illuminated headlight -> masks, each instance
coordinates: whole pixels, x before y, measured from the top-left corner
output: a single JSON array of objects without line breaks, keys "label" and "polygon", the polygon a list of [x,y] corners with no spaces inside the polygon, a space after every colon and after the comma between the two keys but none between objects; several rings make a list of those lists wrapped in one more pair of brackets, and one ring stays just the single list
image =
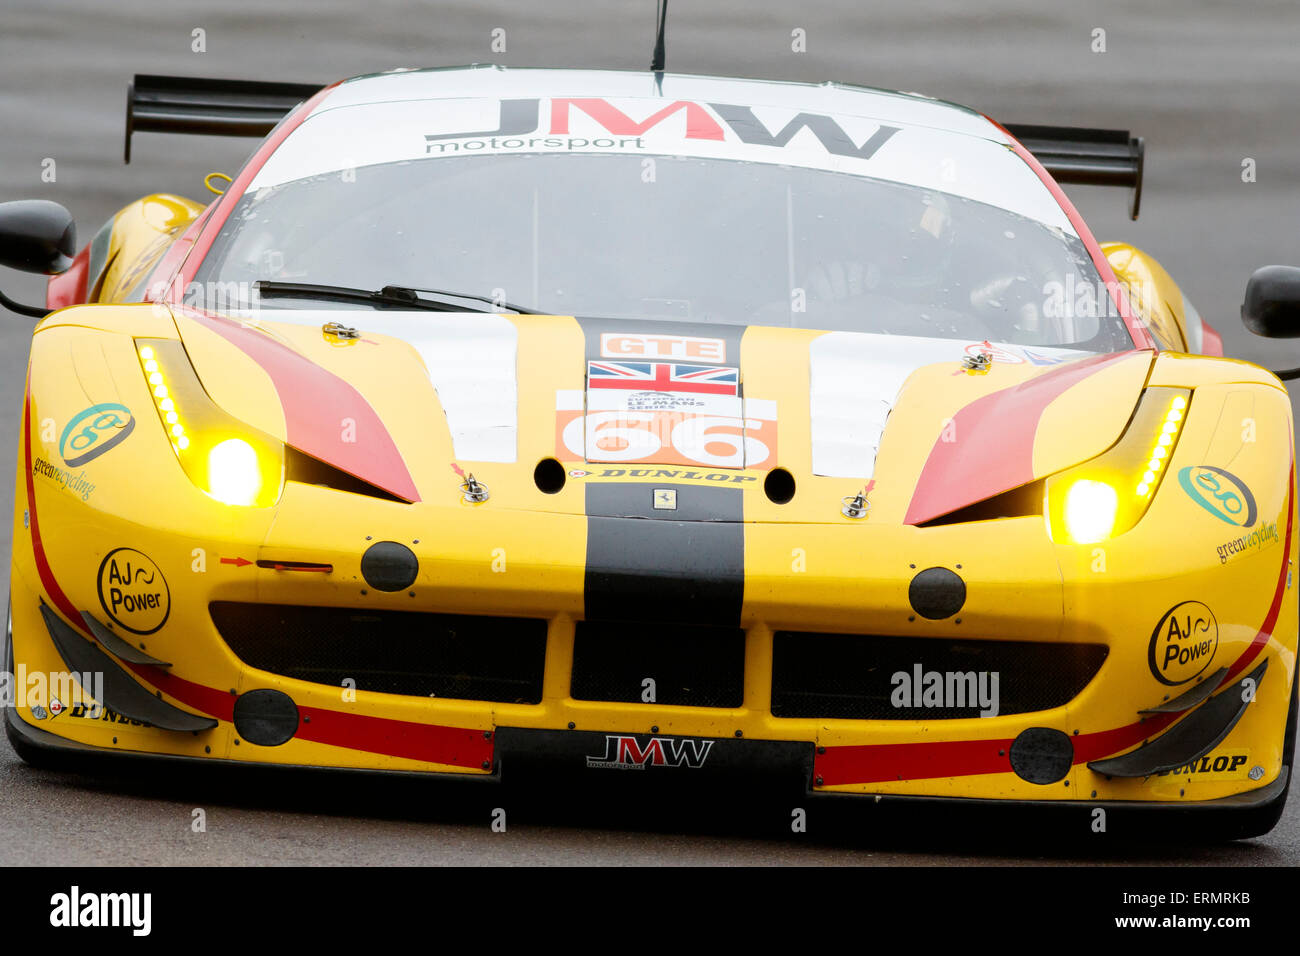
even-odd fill
[{"label": "illuminated headlight", "polygon": [[1118,503],[1118,497],[1115,489],[1105,482],[1079,478],[1070,486],[1065,498],[1065,526],[1071,542],[1082,544],[1099,542],[1111,536],[1114,527]]},{"label": "illuminated headlight", "polygon": [[248,442],[238,438],[231,438],[217,443],[208,453],[209,494],[223,502],[240,505],[252,505],[256,503],[262,484],[261,470],[256,452]]},{"label": "illuminated headlight", "polygon": [[180,341],[156,339],[136,341],[138,357],[162,426],[184,471],[196,485],[214,499],[230,505],[269,507],[278,500],[283,482],[284,444],[234,419],[214,404],[202,386]]},{"label": "illuminated headlight", "polygon": [[1153,499],[1168,468],[1189,407],[1190,390],[1165,387],[1149,387],[1143,393],[1133,417],[1120,440],[1099,457],[1049,478],[1046,484],[1046,507],[1051,537],[1058,543],[1093,544],[1127,532],[1141,519]]}]

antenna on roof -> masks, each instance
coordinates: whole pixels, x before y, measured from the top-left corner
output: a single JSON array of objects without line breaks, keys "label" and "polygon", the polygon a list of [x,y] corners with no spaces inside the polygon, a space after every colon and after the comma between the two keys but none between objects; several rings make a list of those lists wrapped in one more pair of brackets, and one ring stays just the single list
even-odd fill
[{"label": "antenna on roof", "polygon": [[655,46],[652,55],[651,71],[658,73],[663,73],[665,65],[665,28],[667,0],[658,0],[658,17]]}]

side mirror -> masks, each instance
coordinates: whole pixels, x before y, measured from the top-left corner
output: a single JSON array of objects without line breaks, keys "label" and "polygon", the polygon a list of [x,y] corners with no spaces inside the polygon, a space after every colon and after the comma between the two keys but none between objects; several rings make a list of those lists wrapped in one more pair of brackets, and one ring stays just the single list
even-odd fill
[{"label": "side mirror", "polygon": [[1300,268],[1272,264],[1256,270],[1249,279],[1241,312],[1242,321],[1248,330],[1257,335],[1280,338],[1300,337]]},{"label": "side mirror", "polygon": [[59,204],[44,200],[20,200],[0,204],[0,265],[22,271],[47,274],[57,274],[68,270],[77,251],[75,224],[69,212]]}]

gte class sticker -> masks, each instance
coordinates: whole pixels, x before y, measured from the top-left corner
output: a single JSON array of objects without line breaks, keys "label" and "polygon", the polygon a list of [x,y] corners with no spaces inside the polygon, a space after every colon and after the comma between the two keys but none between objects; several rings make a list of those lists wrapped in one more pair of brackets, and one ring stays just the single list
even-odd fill
[{"label": "gte class sticker", "polygon": [[68,468],[74,468],[93,460],[119,444],[129,436],[135,427],[135,420],[128,407],[119,403],[103,403],[93,405],[74,416],[65,427],[60,437],[59,452]]},{"label": "gte class sticker", "polygon": [[103,559],[98,572],[97,586],[101,607],[112,621],[129,632],[140,635],[152,634],[160,629],[168,618],[170,609],[170,592],[161,570],[146,554],[130,548],[119,548],[112,551]]},{"label": "gte class sticker", "polygon": [[723,364],[726,360],[726,344],[723,339],[702,337],[632,333],[602,333],[600,339],[601,356],[608,358],[651,358],[687,360]]},{"label": "gte class sticker", "polygon": [[1154,629],[1149,643],[1148,660],[1151,674],[1163,684],[1174,686],[1189,682],[1204,672],[1213,660],[1218,646],[1219,632],[1214,613],[1204,604],[1197,601],[1187,601],[1176,605],[1164,614]]},{"label": "gte class sticker", "polygon": [[1187,495],[1201,507],[1220,520],[1242,528],[1254,526],[1257,514],[1256,500],[1244,481],[1227,471],[1213,466],[1201,465],[1185,467],[1178,472],[1179,484]]}]

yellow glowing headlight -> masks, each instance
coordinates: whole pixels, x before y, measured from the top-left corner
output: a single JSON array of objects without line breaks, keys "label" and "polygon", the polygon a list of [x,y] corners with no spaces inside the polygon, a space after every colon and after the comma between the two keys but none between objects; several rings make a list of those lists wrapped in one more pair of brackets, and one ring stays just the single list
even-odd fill
[{"label": "yellow glowing headlight", "polygon": [[1115,489],[1105,482],[1088,479],[1078,479],[1071,484],[1066,494],[1064,510],[1065,527],[1071,541],[1082,544],[1099,542],[1111,536],[1114,527],[1118,504],[1118,496]]},{"label": "yellow glowing headlight", "polygon": [[256,503],[262,484],[261,470],[256,452],[248,442],[238,438],[231,438],[220,442],[211,448],[208,454],[208,491],[213,497],[230,504],[251,505]]},{"label": "yellow glowing headlight", "polygon": [[283,484],[285,450],[282,443],[239,422],[216,406],[203,388],[179,340],[153,339],[136,341],[143,374],[150,388],[162,427],[185,473],[199,488],[218,501],[231,505],[267,507],[276,504]]},{"label": "yellow glowing headlight", "polygon": [[1144,391],[1132,418],[1121,439],[1099,457],[1049,478],[1046,484],[1046,507],[1051,538],[1058,543],[1093,544],[1128,531],[1141,519],[1154,496],[1166,471],[1187,413],[1191,390],[1152,386]]}]

